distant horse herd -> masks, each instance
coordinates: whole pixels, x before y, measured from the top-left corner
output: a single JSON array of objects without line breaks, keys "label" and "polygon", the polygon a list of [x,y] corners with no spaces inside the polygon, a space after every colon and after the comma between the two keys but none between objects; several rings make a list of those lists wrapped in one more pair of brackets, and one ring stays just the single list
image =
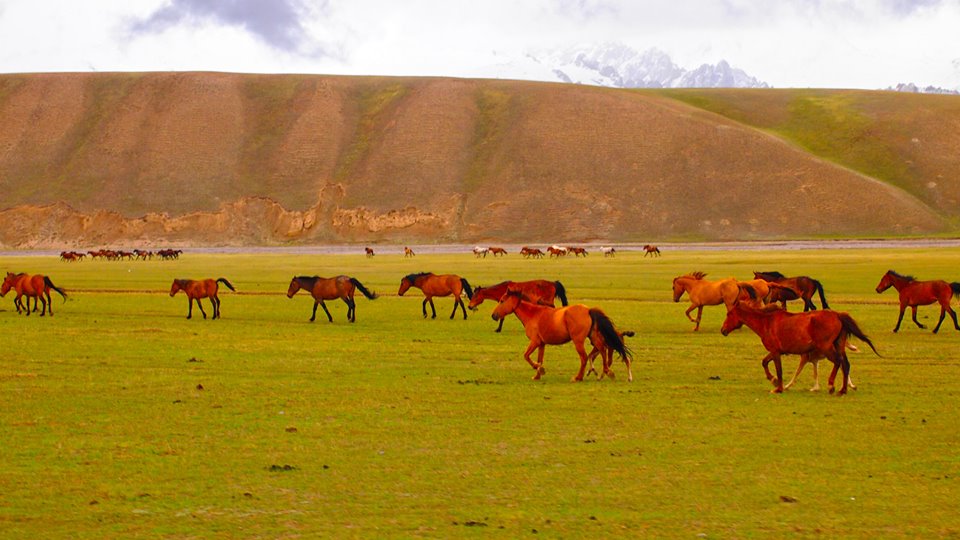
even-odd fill
[{"label": "distant horse herd", "polygon": [[[825,357],[834,365],[828,381],[830,393],[835,391],[835,375],[844,373],[839,395],[853,387],[846,349],[857,350],[849,341],[850,335],[858,338],[879,355],[873,343],[849,314],[829,309],[821,282],[808,276],[787,277],[777,271],[754,272],[754,279],[741,281],[733,277],[709,281],[703,271],[674,277],[672,288],[675,303],[686,293],[691,304],[684,314],[699,331],[703,307],[724,304],[728,313],[720,329],[725,336],[745,325],[759,336],[768,353],[761,362],[766,376],[778,394],[792,385],[807,363],[813,364],[815,384],[811,390],[819,389],[817,362]],[[522,356],[535,371],[534,380],[544,375],[544,347],[572,342],[581,362],[573,381],[581,381],[588,372],[613,378],[613,353],[617,353],[625,364],[630,381],[632,353],[623,340],[634,332],[619,330],[600,308],[569,304],[565,287],[557,280],[506,281],[487,287],[474,287],[460,275],[423,272],[403,276],[397,295],[402,297],[411,287],[423,291],[422,314],[425,319],[429,303],[432,318],[437,318],[433,297],[454,297],[452,320],[460,309],[465,320],[468,308],[475,311],[485,299],[497,302],[492,314],[500,332],[505,318],[514,313],[521,322],[530,341]],[[960,331],[957,315],[949,302],[960,295],[960,283],[939,280],[923,281],[891,270],[886,272],[875,289],[878,294],[892,287],[898,291],[900,307],[894,333],[899,331],[906,308],[911,308],[912,320],[918,328],[926,328],[917,319],[917,306],[940,304],[940,317],[932,332],[937,333],[948,314],[956,330]],[[379,298],[354,277],[343,275],[330,278],[315,276],[294,276],[285,295],[291,299],[301,288],[315,298],[310,322],[315,320],[318,307],[322,307],[330,323],[334,320],[324,301],[340,299],[347,305],[347,321],[356,322],[355,290],[371,300]],[[40,316],[53,315],[51,289],[67,300],[67,293],[53,283],[49,276],[7,272],[0,289],[0,298],[15,290],[14,307],[25,316],[40,309]],[[200,299],[208,299],[212,306],[212,319],[220,318],[219,284],[237,291],[226,278],[198,280],[174,279],[169,293],[172,297],[182,290],[188,298],[188,319],[192,318],[194,300],[206,320],[207,316]],[[107,260],[151,258],[135,250],[130,252],[103,250],[83,254]],[[793,379],[784,386],[781,355],[798,354],[801,360]],[[553,252],[578,253],[573,247],[550,246],[546,251],[556,257],[565,256]],[[475,247],[474,254],[504,255],[507,250]],[[176,259],[181,250],[160,250],[152,256]],[[802,300],[803,312],[787,312],[787,301]],[[64,251],[61,261],[83,260],[82,254]],[[520,252],[532,258],[539,249],[524,247]],[[660,255],[655,246],[645,246],[645,255]],[[602,373],[592,367],[597,356],[602,358]],[[404,257],[414,257],[412,249],[405,247]],[[588,354],[585,344],[589,340],[593,348]],[[366,248],[366,256],[373,257],[373,249]],[[812,301],[818,295],[821,309]],[[773,361],[775,374],[768,367]],[[530,359],[537,350],[537,360]]]}]

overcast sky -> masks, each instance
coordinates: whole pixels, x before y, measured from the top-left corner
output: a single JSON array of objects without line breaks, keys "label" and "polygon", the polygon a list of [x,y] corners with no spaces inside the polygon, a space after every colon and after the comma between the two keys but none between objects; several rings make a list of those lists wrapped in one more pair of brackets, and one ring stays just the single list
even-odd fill
[{"label": "overcast sky", "polygon": [[676,64],[688,69],[722,60],[775,87],[884,88],[903,82],[960,89],[960,0],[370,0],[0,0],[0,72],[208,70],[238,72],[496,77],[489,67],[528,53],[590,43],[619,42],[641,51],[654,47],[668,53]]}]

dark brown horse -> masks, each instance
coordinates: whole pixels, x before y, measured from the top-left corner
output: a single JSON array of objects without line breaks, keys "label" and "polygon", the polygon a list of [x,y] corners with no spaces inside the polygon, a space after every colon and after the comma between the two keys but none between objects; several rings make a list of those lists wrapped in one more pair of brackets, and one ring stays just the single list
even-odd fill
[{"label": "dark brown horse", "polygon": [[[52,289],[58,292],[63,298],[65,303],[67,296],[64,291],[54,285],[48,276],[42,275],[31,275],[24,273],[15,274],[8,272],[0,286],[0,297],[5,296],[12,288],[16,293],[14,304],[18,313],[25,311],[26,315],[30,315],[30,298],[34,298],[34,306],[33,311],[37,311],[37,303],[42,304],[41,317],[48,312],[53,317],[52,302],[49,291]],[[27,298],[24,303],[23,298]]]},{"label": "dark brown horse", "polygon": [[192,319],[192,310],[194,299],[205,320],[207,317],[200,300],[203,298],[209,298],[213,307],[213,314],[212,319],[216,319],[220,318],[220,300],[218,296],[218,283],[222,283],[228,287],[231,291],[235,291],[233,285],[226,279],[221,277],[215,280],[213,279],[195,280],[187,279],[174,279],[170,291],[170,296],[173,297],[178,292],[182,290],[187,295],[189,302],[188,314],[187,319]]},{"label": "dark brown horse", "polygon": [[761,279],[781,285],[793,289],[804,302],[804,311],[817,310],[816,305],[811,301],[814,294],[818,293],[820,298],[823,309],[830,309],[826,301],[822,284],[818,281],[808,276],[786,277],[782,273],[775,271],[767,272],[754,272],[755,279]]},{"label": "dark brown horse", "polygon": [[424,319],[427,315],[426,307],[429,302],[432,312],[432,318],[436,318],[436,312],[432,297],[443,297],[453,295],[455,299],[454,307],[449,319],[454,319],[458,306],[463,312],[463,319],[467,318],[466,308],[460,294],[465,292],[469,300],[473,295],[473,291],[466,279],[454,274],[438,275],[426,272],[414,274],[410,274],[401,279],[398,295],[403,296],[406,291],[413,287],[419,288],[423,291],[425,298],[422,306]]},{"label": "dark brown horse", "polygon": [[318,305],[322,307],[328,318],[328,322],[332,322],[332,317],[323,300],[342,299],[348,308],[347,316],[348,322],[356,322],[354,294],[357,289],[370,300],[378,298],[378,294],[370,292],[357,278],[342,275],[331,278],[322,278],[318,276],[299,276],[292,278],[286,297],[291,298],[301,289],[309,291],[315,300],[310,321],[315,320]]},{"label": "dark brown horse", "polygon": [[[558,297],[563,307],[568,305],[565,289],[560,281],[534,280],[521,282],[505,281],[489,287],[476,287],[470,300],[468,307],[474,311],[485,300],[499,301],[507,291],[508,287],[519,289],[523,295],[523,300],[553,307]],[[502,330],[504,318],[500,318],[496,333]]]},{"label": "dark brown horse", "polygon": [[[789,313],[775,306],[761,308],[751,307],[745,302],[737,302],[728,312],[720,331],[725,336],[745,324],[759,336],[768,353],[761,362],[766,376],[773,384],[775,393],[784,392],[781,354],[797,354],[802,356],[802,361],[821,356],[830,360],[834,366],[828,381],[830,393],[834,393],[834,381],[839,368],[843,370],[843,382],[839,395],[845,394],[850,380],[850,363],[845,351],[850,333],[865,342],[879,355],[871,342],[848,313],[826,310],[798,313]],[[771,374],[768,365],[771,360],[775,363],[776,377]]]},{"label": "dark brown horse", "polygon": [[369,247],[365,247],[365,254],[367,258],[375,256],[375,253],[373,249]]},{"label": "dark brown horse", "polygon": [[[495,321],[514,313],[524,325],[525,333],[530,341],[523,357],[535,371],[534,380],[538,380],[545,372],[543,365],[546,345],[561,345],[572,341],[580,359],[580,367],[572,381],[582,381],[589,356],[585,349],[585,342],[588,338],[606,359],[606,349],[611,349],[617,352],[629,366],[631,354],[610,319],[599,308],[590,308],[584,305],[577,305],[555,308],[524,301],[522,291],[509,287],[507,292],[499,302],[492,315]],[[535,364],[530,357],[534,350],[538,350],[538,359]]]},{"label": "dark brown horse", "polygon": [[654,245],[644,245],[643,248],[645,252],[644,257],[651,255],[657,257],[661,256],[661,253],[658,247]]},{"label": "dark brown horse", "polygon": [[912,320],[921,329],[926,328],[917,319],[917,307],[921,305],[928,305],[939,302],[941,308],[939,320],[932,333],[937,333],[947,313],[949,313],[956,329],[960,330],[956,313],[950,306],[951,297],[960,296],[960,283],[955,282],[949,283],[942,280],[920,281],[911,276],[901,275],[891,269],[884,274],[876,288],[876,293],[881,293],[892,286],[898,291],[900,307],[897,323],[893,331],[898,332],[907,306],[912,309]]}]

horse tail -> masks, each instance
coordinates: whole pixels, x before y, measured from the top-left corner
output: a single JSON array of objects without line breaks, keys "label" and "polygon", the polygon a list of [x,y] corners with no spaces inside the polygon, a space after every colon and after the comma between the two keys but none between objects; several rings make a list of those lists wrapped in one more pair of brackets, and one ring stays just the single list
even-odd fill
[{"label": "horse tail", "polygon": [[597,308],[592,308],[589,312],[592,321],[592,325],[599,332],[607,346],[611,348],[619,354],[623,360],[628,360],[632,358],[632,351],[629,349],[609,318],[603,311]]},{"label": "horse tail", "polygon": [[369,299],[373,300],[379,297],[377,293],[369,291],[360,281],[355,278],[351,277],[350,281],[363,295]]},{"label": "horse tail", "polygon": [[555,281],[554,284],[556,291],[556,295],[560,300],[562,306],[568,306],[568,300],[567,300],[565,288],[560,281]]},{"label": "horse tail", "polygon": [[55,286],[52,282],[48,276],[44,276],[44,282],[46,286],[54,290],[60,294],[63,298],[64,302],[66,301],[67,297],[66,293],[61,289]]},{"label": "horse tail", "polygon": [[466,279],[464,278],[460,278],[460,280],[461,284],[467,295],[468,299],[472,299],[474,293],[470,285]]},{"label": "horse tail", "polygon": [[825,300],[824,290],[821,283],[818,280],[810,278],[816,288],[820,298],[822,305],[822,309],[829,309],[826,299]]},{"label": "horse tail", "polygon": [[842,324],[843,330],[855,336],[870,346],[877,356],[881,356],[870,339],[864,334],[855,321],[848,313],[842,312],[838,312],[837,314]]},{"label": "horse tail", "polygon": [[954,297],[960,297],[960,283],[955,282],[951,282],[953,283],[950,283],[951,290]]},{"label": "horse tail", "polygon": [[225,278],[221,277],[216,280],[218,283],[222,283],[226,286],[232,291],[236,291],[233,285]]}]

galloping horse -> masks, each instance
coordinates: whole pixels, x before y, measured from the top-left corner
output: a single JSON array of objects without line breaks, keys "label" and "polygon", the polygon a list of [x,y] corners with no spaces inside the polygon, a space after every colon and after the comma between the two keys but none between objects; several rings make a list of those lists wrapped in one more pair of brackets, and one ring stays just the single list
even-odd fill
[{"label": "galloping horse", "polygon": [[657,257],[662,256],[658,247],[654,245],[644,245],[643,248],[645,252],[644,257],[651,255]]},{"label": "galloping horse", "polygon": [[[55,286],[47,275],[31,275],[24,273],[16,274],[8,272],[0,286],[0,298],[12,289],[16,291],[14,302],[17,312],[21,314],[21,308],[25,307],[25,312],[29,317],[30,311],[30,298],[34,298],[34,306],[33,311],[37,311],[37,302],[41,303],[43,307],[41,313],[42,317],[48,312],[53,317],[52,304],[49,289],[57,291],[66,302],[67,295],[63,290]],[[26,297],[25,306],[21,298]]]},{"label": "galloping horse", "polygon": [[[844,380],[839,395],[845,394],[850,380],[850,364],[845,350],[850,333],[865,342],[879,355],[871,341],[861,330],[849,314],[827,310],[798,313],[789,313],[775,306],[756,309],[738,301],[729,310],[721,328],[721,333],[725,336],[745,324],[759,336],[768,353],[761,362],[766,376],[774,386],[773,393],[780,393],[784,390],[782,373],[781,354],[800,354],[802,362],[823,356],[835,364],[828,381],[830,393],[834,393],[834,382],[838,369],[842,368]],[[775,363],[776,377],[771,374],[768,365],[771,360]]]},{"label": "galloping horse", "polygon": [[884,274],[876,288],[876,293],[881,293],[892,286],[898,290],[900,306],[899,316],[893,332],[899,331],[906,306],[911,307],[913,321],[921,330],[926,327],[917,321],[917,306],[922,305],[928,305],[938,302],[941,307],[939,320],[932,333],[937,333],[947,313],[949,313],[957,330],[960,330],[956,313],[950,306],[951,297],[960,296],[960,283],[955,282],[949,283],[943,280],[919,281],[912,276],[904,276],[890,269]]},{"label": "galloping horse", "polygon": [[543,258],[544,254],[543,251],[538,248],[531,248],[525,245],[520,252],[523,257],[526,258],[532,257],[537,258]]},{"label": "galloping horse", "polygon": [[318,305],[322,307],[328,318],[328,322],[332,322],[332,317],[323,300],[342,299],[348,307],[347,318],[350,323],[355,322],[355,303],[354,298],[355,290],[358,290],[371,301],[379,297],[376,293],[372,293],[364,287],[360,281],[355,278],[343,275],[330,278],[322,278],[318,276],[299,276],[292,278],[286,297],[291,298],[301,289],[309,291],[315,300],[310,321],[314,323]]},{"label": "galloping horse", "polygon": [[[565,289],[560,281],[535,280],[520,282],[505,281],[489,287],[476,287],[470,300],[468,307],[472,310],[476,309],[486,299],[499,301],[507,291],[508,287],[512,287],[521,291],[524,300],[553,307],[555,299],[559,298],[563,307],[568,305]],[[501,318],[496,332],[501,332],[504,319]]]},{"label": "galloping horse", "polygon": [[[582,381],[588,358],[584,344],[585,340],[589,338],[595,347],[604,355],[607,348],[617,351],[627,364],[629,373],[631,354],[610,319],[599,308],[589,308],[583,304],[556,308],[536,304],[524,301],[521,290],[509,288],[492,314],[494,320],[502,319],[512,313],[518,317],[524,326],[525,332],[530,342],[524,353],[524,358],[535,371],[534,380],[538,380],[545,372],[543,365],[546,345],[560,345],[572,341],[580,359],[580,368],[572,381]],[[535,349],[538,350],[538,359],[536,364],[529,357]]]},{"label": "galloping horse", "polygon": [[[689,320],[695,323],[694,331],[699,330],[703,306],[725,304],[728,310],[732,307],[740,293],[736,278],[727,278],[715,281],[703,280],[707,273],[701,272],[694,273],[678,277],[673,280],[673,299],[675,303],[679,301],[684,292],[688,293],[691,304],[685,313]],[[690,314],[694,309],[698,309],[696,319],[691,318]]]},{"label": "galloping horse", "polygon": [[205,320],[207,317],[200,300],[203,298],[209,298],[213,307],[213,314],[212,319],[216,319],[220,318],[220,300],[218,296],[218,283],[222,283],[228,287],[232,292],[236,290],[227,279],[221,277],[215,280],[213,279],[195,280],[187,279],[174,279],[170,291],[170,296],[173,297],[178,292],[182,290],[187,295],[189,302],[188,314],[187,319],[192,319],[192,310],[194,299]]},{"label": "galloping horse", "polygon": [[505,249],[501,247],[490,246],[492,247],[488,247],[489,252],[495,257],[498,256],[506,255],[507,253],[506,249]]},{"label": "galloping horse", "polygon": [[826,302],[822,285],[819,281],[808,276],[799,276],[788,278],[781,273],[776,271],[770,271],[768,272],[754,272],[755,278],[773,282],[786,287],[793,289],[804,302],[804,311],[816,310],[817,308],[811,299],[815,293],[819,293],[819,295],[823,309],[830,309]]},{"label": "galloping horse", "polygon": [[467,318],[466,308],[460,294],[465,291],[468,299],[473,296],[473,292],[467,280],[457,275],[450,274],[446,275],[437,275],[427,272],[414,274],[410,274],[401,279],[398,295],[403,296],[406,291],[413,287],[419,288],[424,292],[425,298],[422,306],[424,319],[427,315],[426,306],[429,301],[432,312],[432,318],[436,318],[436,311],[432,298],[453,295],[455,299],[454,307],[449,319],[453,319],[459,306],[463,312],[463,319]]}]

